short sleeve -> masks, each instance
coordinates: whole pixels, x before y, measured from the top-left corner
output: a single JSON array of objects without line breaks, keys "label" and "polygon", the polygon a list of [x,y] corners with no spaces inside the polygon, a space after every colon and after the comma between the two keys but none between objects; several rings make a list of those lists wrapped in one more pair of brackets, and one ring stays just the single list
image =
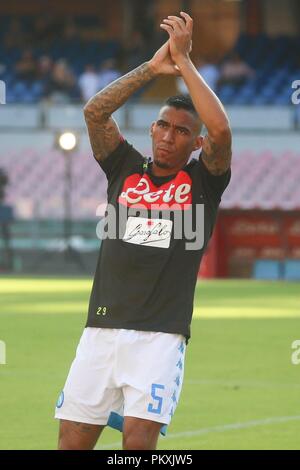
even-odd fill
[{"label": "short sleeve", "polygon": [[122,139],[115,150],[108,155],[103,161],[96,160],[99,165],[106,175],[108,180],[109,180],[111,176],[117,172],[120,172],[123,165],[126,153],[130,146],[126,140]]},{"label": "short sleeve", "polygon": [[231,175],[231,170],[230,168],[224,173],[220,175],[214,175],[208,170],[203,161],[200,154],[199,160],[199,164],[202,183],[204,189],[206,194],[210,201],[214,206],[218,206],[220,204],[222,195],[228,185],[230,181]]},{"label": "short sleeve", "polygon": [[143,162],[143,158],[141,154],[130,144],[126,140],[122,139],[117,148],[111,153],[102,161],[96,160],[99,165],[106,175],[109,184],[116,179],[120,177],[121,174],[129,173],[136,168]]}]

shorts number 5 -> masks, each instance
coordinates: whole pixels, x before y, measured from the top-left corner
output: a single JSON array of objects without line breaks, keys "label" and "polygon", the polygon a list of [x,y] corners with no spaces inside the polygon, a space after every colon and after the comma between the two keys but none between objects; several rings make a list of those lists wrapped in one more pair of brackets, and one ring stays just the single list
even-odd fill
[{"label": "shorts number 5", "polygon": [[160,384],[152,384],[151,393],[151,395],[155,403],[156,404],[150,403],[149,402],[148,408],[148,412],[159,414],[161,413],[163,399],[162,397],[157,395],[156,393],[158,389],[163,390],[164,390],[165,386]]}]

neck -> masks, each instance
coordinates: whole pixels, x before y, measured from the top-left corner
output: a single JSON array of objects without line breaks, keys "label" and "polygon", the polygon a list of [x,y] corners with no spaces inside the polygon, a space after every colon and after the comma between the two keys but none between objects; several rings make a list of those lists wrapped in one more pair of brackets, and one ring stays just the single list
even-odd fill
[{"label": "neck", "polygon": [[183,164],[176,166],[178,167],[166,168],[162,168],[156,165],[156,164],[153,160],[151,171],[154,176],[163,176],[161,177],[173,175],[177,174],[177,173],[185,166],[187,162],[186,162]]}]

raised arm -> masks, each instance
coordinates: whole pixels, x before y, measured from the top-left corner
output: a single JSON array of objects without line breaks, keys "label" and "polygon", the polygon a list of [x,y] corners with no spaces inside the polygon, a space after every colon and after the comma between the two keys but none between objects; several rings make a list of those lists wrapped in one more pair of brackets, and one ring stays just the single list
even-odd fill
[{"label": "raised arm", "polygon": [[189,57],[189,46],[192,36],[193,21],[191,17],[185,13],[181,11],[181,18],[174,16],[168,16],[160,27],[169,33],[170,41],[170,51],[172,59],[176,63],[187,86],[193,102],[200,119],[206,126],[208,133],[204,138],[202,150],[202,158],[208,170],[215,175],[219,175],[223,173],[230,167],[231,159],[231,132],[227,115],[219,99],[206,83],[200,75]]},{"label": "raised arm", "polygon": [[151,60],[143,64],[127,74],[113,82],[90,99],[84,108],[84,114],[94,155],[98,161],[103,161],[112,151],[116,149],[120,141],[120,134],[118,126],[116,122],[111,115],[126,102],[129,97],[153,78],[160,74],[167,74],[178,75],[179,72],[170,55],[169,42],[168,40],[156,53]]}]

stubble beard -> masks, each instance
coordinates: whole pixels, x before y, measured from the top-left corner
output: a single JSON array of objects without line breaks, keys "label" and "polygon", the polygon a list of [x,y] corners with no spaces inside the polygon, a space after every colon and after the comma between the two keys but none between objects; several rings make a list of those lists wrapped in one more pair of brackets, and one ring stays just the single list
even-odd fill
[{"label": "stubble beard", "polygon": [[161,160],[157,158],[158,159],[154,159],[154,162],[156,166],[162,169],[170,169],[171,167],[171,165],[169,163],[161,161]]}]

